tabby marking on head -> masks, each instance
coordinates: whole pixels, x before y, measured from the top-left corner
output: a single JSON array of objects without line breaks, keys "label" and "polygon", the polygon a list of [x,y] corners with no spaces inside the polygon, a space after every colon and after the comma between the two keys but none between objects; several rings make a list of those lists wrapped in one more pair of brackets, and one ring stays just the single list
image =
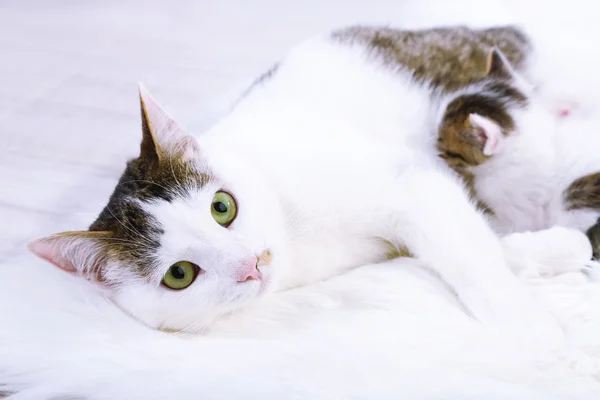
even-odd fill
[{"label": "tabby marking on head", "polygon": [[104,235],[105,248],[110,255],[128,263],[136,268],[138,273],[148,277],[152,271],[152,257],[159,245],[159,236],[164,233],[163,229],[153,216],[145,210],[142,204],[158,199],[170,202],[177,197],[183,197],[187,192],[200,189],[211,180],[210,172],[206,168],[198,169],[192,156],[196,151],[194,139],[186,138],[181,141],[176,140],[162,139],[155,134],[159,130],[173,131],[179,129],[176,125],[166,126],[164,124],[176,124],[171,120],[162,120],[154,121],[154,125],[162,124],[164,126],[153,126],[149,119],[149,108],[157,108],[156,104],[142,87],[140,95],[143,137],[138,158],[129,161],[106,206],[89,228],[90,233],[84,233],[85,236]]},{"label": "tabby marking on head", "polygon": [[496,151],[501,138],[512,133],[516,127],[512,112],[516,108],[525,108],[528,103],[527,97],[515,84],[512,78],[512,70],[500,51],[493,48],[488,58],[487,74],[486,79],[470,88],[457,92],[448,103],[439,126],[439,133],[437,145],[440,156],[445,159],[451,168],[462,171],[470,167],[482,164]]}]

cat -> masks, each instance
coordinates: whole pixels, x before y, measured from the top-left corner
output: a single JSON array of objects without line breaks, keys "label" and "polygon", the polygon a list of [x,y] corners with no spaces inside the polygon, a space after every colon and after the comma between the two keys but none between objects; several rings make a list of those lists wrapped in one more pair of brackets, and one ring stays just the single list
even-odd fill
[{"label": "cat", "polygon": [[406,250],[442,278],[455,291],[466,312],[478,322],[509,324],[514,329],[537,320],[540,332],[526,331],[537,344],[542,336],[551,342],[561,335],[555,321],[531,299],[506,264],[499,238],[471,201],[461,182],[438,158],[433,132],[424,126],[429,116],[431,95],[426,85],[416,85],[412,75],[393,69],[367,45],[340,40],[340,35],[328,33],[303,43],[290,52],[272,73],[260,80],[229,113],[209,131],[194,137],[184,132],[143,87],[140,92],[143,135],[139,157],[129,162],[107,205],[88,231],[60,233],[31,243],[30,250],[64,270],[91,279],[106,288],[108,296],[126,312],[152,328],[167,330],[201,331],[218,318],[252,302],[269,292],[310,284],[362,265],[386,260],[390,252]]},{"label": "cat", "polygon": [[[470,167],[480,165],[496,152],[501,144],[500,137],[510,135],[517,129],[517,125],[523,125],[525,118],[537,118],[547,124],[552,124],[552,116],[541,107],[531,104],[532,90],[516,72],[503,53],[494,46],[489,52],[486,66],[477,74],[484,77],[452,93],[447,93],[439,103],[436,123],[438,131],[437,147],[440,157],[456,172],[462,177],[469,188],[473,197],[479,202],[479,207],[488,213],[492,211],[477,197],[474,187],[474,177]],[[535,128],[538,124],[532,124]]]},{"label": "cat", "polygon": [[[600,250],[598,219],[600,215],[600,162],[597,157],[600,141],[597,137],[595,123],[576,118],[557,119],[536,108],[535,94],[523,90],[519,75],[499,49],[491,51],[486,80],[453,94],[439,124],[438,150],[447,163],[468,181],[473,193],[483,206],[490,211],[493,224],[500,233],[547,229],[555,224],[586,231],[594,250],[594,256],[598,257]],[[546,127],[524,123],[524,118],[532,116],[545,121]]]}]

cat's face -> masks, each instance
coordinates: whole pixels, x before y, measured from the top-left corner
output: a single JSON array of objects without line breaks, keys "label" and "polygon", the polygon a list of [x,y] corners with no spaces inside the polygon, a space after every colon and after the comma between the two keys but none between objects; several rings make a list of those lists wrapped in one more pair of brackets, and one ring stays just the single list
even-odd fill
[{"label": "cat's face", "polygon": [[469,114],[466,112],[455,118],[449,118],[445,119],[440,126],[438,134],[437,147],[440,157],[444,159],[451,168],[458,169],[465,169],[484,163],[489,157],[484,154],[484,149],[487,139],[485,133],[477,127],[473,126],[469,120]]},{"label": "cat's face", "polygon": [[453,168],[459,170],[465,170],[485,163],[490,157],[498,152],[505,137],[513,134],[517,127],[514,111],[528,106],[529,102],[527,95],[529,89],[512,67],[504,55],[497,49],[492,49],[488,56],[488,65],[483,79],[466,88],[447,105],[439,125],[437,146],[440,156]]},{"label": "cat's face", "polygon": [[261,179],[247,170],[250,166],[238,164],[235,158],[212,163],[202,153],[194,139],[181,131],[146,93],[142,91],[142,110],[144,133],[140,157],[129,162],[108,204],[88,231],[63,233],[33,243],[30,247],[35,253],[64,269],[99,282],[108,288],[112,299],[127,312],[151,327],[160,329],[195,331],[202,329],[220,315],[236,309],[275,287],[278,275],[286,266],[284,223],[278,202]]}]

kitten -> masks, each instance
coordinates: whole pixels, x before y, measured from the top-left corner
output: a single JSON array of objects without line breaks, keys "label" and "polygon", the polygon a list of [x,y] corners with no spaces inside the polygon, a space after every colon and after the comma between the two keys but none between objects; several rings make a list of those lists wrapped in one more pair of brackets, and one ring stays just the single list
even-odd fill
[{"label": "kitten", "polygon": [[[129,163],[105,209],[87,231],[58,234],[32,243],[31,250],[60,268],[103,283],[113,301],[135,318],[156,329],[200,331],[221,315],[236,310],[268,292],[309,284],[363,265],[385,260],[390,252],[406,248],[453,288],[468,314],[487,323],[507,323],[515,329],[536,320],[541,332],[528,332],[535,341],[556,339],[560,333],[553,319],[533,302],[506,265],[500,242],[482,214],[474,208],[461,182],[438,160],[433,133],[425,129],[431,97],[428,87],[416,85],[411,75],[391,68],[365,44],[340,41],[336,34],[312,39],[292,50],[272,73],[254,86],[227,116],[204,134],[193,137],[182,131],[145,90],[141,90],[143,138],[139,157]],[[398,114],[406,106],[415,111]]]},{"label": "kitten", "polygon": [[579,119],[559,120],[540,107],[534,94],[524,89],[518,74],[499,50],[495,48],[490,54],[486,79],[457,92],[448,101],[439,126],[438,148],[442,158],[470,184],[477,199],[491,211],[494,224],[500,232],[539,230],[555,225],[577,228],[587,233],[597,256],[599,251],[600,232],[597,222],[600,212],[600,162],[596,160],[600,142],[591,122],[586,123]]},{"label": "kitten", "polygon": [[[487,65],[477,75],[483,77],[454,92],[442,96],[439,107],[442,121],[438,123],[439,134],[436,145],[440,156],[448,165],[462,177],[469,188],[473,197],[478,200],[480,208],[489,213],[493,212],[474,193],[474,178],[471,167],[482,164],[499,149],[501,142],[500,138],[513,133],[518,122],[515,117],[518,112],[528,108],[531,90],[513,69],[508,60],[500,50],[494,47],[488,53]],[[548,114],[541,109],[538,117],[543,120],[548,119]]]}]

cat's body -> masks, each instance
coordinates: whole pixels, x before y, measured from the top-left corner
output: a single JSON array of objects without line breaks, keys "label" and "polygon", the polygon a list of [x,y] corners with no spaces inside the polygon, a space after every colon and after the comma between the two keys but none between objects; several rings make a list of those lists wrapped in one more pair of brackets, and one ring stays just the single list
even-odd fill
[{"label": "cat's body", "polygon": [[[451,286],[469,314],[482,321],[508,321],[515,326],[537,320],[546,340],[553,341],[557,332],[553,321],[530,301],[506,264],[498,238],[472,204],[461,183],[436,155],[437,132],[428,126],[432,116],[430,85],[426,82],[415,83],[412,73],[392,68],[368,45],[344,42],[334,35],[325,35],[309,41],[291,51],[277,69],[248,92],[229,115],[195,141],[180,130],[147,94],[142,94],[145,131],[140,159],[129,166],[107,207],[90,231],[57,236],[33,244],[32,250],[65,269],[86,273],[105,282],[113,290],[111,297],[132,315],[154,328],[202,330],[218,316],[237,308],[266,291],[306,285],[368,263],[385,260],[391,252],[406,249]],[[215,223],[212,207],[225,207],[213,199],[229,192],[237,202],[237,212],[227,224]],[[184,290],[170,291],[165,286],[166,273],[183,279],[191,261],[196,273]],[[259,267],[262,277],[256,277],[251,264],[265,255],[269,255]],[[536,344],[540,337],[529,330]],[[140,191],[149,195],[131,194]]]}]

